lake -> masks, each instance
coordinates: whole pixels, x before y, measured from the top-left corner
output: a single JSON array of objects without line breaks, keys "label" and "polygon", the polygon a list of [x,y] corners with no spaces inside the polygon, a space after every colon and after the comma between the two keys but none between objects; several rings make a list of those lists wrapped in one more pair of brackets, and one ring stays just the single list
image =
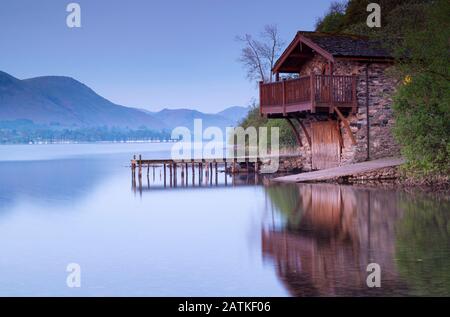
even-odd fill
[{"label": "lake", "polygon": [[[218,173],[218,181],[195,186],[162,187],[162,168],[144,170],[141,186],[133,185],[129,163],[133,154],[142,154],[144,158],[168,158],[172,144],[65,144],[61,145],[0,145],[0,296],[304,296],[367,296],[450,295],[450,204],[447,196],[417,192],[411,193],[393,188],[321,184],[275,185],[264,179],[242,175],[234,178]],[[67,266],[72,262],[81,267],[81,288],[67,287]],[[381,288],[367,287],[367,265],[376,262],[381,270]]]}]

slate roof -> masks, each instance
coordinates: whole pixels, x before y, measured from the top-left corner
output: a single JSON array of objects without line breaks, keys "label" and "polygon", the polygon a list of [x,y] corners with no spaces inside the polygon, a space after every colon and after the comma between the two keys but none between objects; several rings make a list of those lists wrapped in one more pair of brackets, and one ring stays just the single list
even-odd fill
[{"label": "slate roof", "polygon": [[379,58],[392,58],[392,54],[383,46],[382,42],[365,37],[343,34],[337,34],[314,32],[307,32],[301,31],[296,33],[310,40],[331,54],[335,57],[356,57]]}]

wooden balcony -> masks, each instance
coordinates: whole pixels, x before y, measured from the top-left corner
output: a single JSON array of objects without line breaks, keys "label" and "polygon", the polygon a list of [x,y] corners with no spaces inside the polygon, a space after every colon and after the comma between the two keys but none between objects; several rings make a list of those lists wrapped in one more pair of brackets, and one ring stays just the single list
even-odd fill
[{"label": "wooden balcony", "polygon": [[279,117],[285,117],[291,114],[306,112],[316,113],[323,112],[333,113],[336,106],[344,112],[356,112],[357,104],[357,97],[356,90],[357,76],[312,75],[290,80],[286,80],[270,83],[260,83],[260,110],[261,114],[274,118]]}]

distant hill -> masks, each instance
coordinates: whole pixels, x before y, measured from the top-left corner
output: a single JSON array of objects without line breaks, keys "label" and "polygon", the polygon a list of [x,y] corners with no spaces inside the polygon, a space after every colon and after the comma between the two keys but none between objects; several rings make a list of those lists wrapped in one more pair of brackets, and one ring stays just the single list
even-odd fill
[{"label": "distant hill", "polygon": [[87,86],[69,77],[49,76],[23,80],[19,80],[4,72],[0,72],[0,121],[23,119],[31,120],[37,124],[57,124],[67,127],[87,127],[102,126],[128,128],[138,128],[143,125],[153,130],[160,130],[165,127],[160,121],[139,110],[117,105],[100,96]]},{"label": "distant hill", "polygon": [[[246,107],[231,107],[233,108],[228,108],[223,111],[216,114],[210,114],[188,109],[165,109],[161,111],[150,113],[156,118],[165,122],[169,129],[172,129],[178,126],[185,126],[192,130],[195,119],[202,119],[202,123],[204,128],[211,126],[219,127],[223,129],[230,126],[235,126],[241,118],[243,118],[248,111]],[[239,113],[246,113],[243,115],[239,116]],[[222,113],[229,114],[224,116]]]},{"label": "distant hill", "polygon": [[226,109],[218,113],[217,114],[230,120],[236,124],[237,124],[245,117],[246,117],[250,109],[249,107],[234,106]]},{"label": "distant hill", "polygon": [[26,122],[31,122],[37,125],[47,125],[51,127],[78,128],[107,127],[137,129],[144,127],[149,130],[155,131],[170,130],[177,126],[184,126],[192,128],[193,120],[198,118],[203,119],[203,126],[218,126],[222,128],[228,126],[233,126],[247,113],[248,109],[244,107],[230,107],[217,114],[208,114],[188,109],[177,109],[171,110],[167,109],[157,112],[151,112],[115,104],[97,94],[90,88],[78,81],[70,77],[52,76],[39,77],[30,79],[20,80],[0,70],[0,123],[17,121],[21,123]]}]

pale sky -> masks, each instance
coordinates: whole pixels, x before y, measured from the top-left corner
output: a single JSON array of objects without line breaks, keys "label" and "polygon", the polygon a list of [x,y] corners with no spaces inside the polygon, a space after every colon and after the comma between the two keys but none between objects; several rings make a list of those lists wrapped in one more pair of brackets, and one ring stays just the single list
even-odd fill
[{"label": "pale sky", "polygon": [[[270,0],[80,0],[76,1],[54,0],[0,0],[0,69],[20,79],[48,75],[61,75],[73,77],[89,86],[102,96],[121,105],[144,108],[153,111],[165,108],[191,108],[206,112],[216,112],[230,106],[247,106],[257,95],[256,84],[248,81],[245,76],[245,72],[237,60],[240,54],[240,44],[234,38],[245,33],[258,34],[265,24],[277,24],[284,40],[289,42],[298,30],[313,30],[316,19],[328,9],[332,0]],[[66,5],[75,1],[81,5],[81,28],[68,28],[66,24]]]}]

